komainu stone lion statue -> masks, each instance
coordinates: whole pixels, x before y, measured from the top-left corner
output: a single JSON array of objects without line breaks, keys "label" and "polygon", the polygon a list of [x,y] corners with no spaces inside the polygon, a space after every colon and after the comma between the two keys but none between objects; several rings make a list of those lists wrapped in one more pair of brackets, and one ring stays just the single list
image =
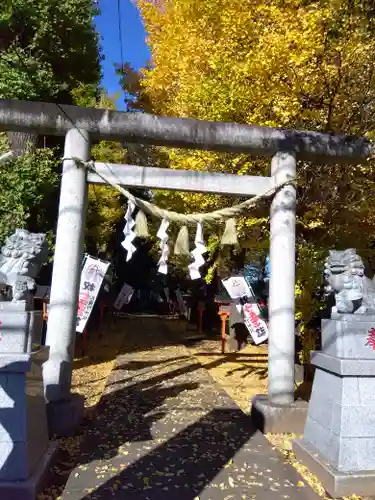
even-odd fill
[{"label": "komainu stone lion statue", "polygon": [[0,288],[4,291],[8,289],[11,295],[6,297],[14,302],[21,300],[25,300],[28,292],[33,292],[36,288],[35,278],[37,277],[41,267],[46,261],[48,257],[48,245],[44,234],[34,233],[21,229],[16,229],[15,233],[7,238],[5,244],[1,249],[0,260]]},{"label": "komainu stone lion statue", "polygon": [[336,314],[354,314],[371,315],[375,314],[375,283],[365,276],[365,271],[363,261],[357,254],[355,249],[350,248],[342,251],[336,250],[331,250],[328,257],[325,262],[325,268],[324,275],[328,284],[325,289],[327,294],[335,293],[335,305],[332,309],[332,317]]}]

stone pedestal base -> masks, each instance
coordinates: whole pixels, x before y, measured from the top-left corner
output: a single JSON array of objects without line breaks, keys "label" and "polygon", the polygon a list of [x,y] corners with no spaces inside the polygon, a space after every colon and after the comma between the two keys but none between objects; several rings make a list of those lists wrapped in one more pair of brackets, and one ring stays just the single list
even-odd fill
[{"label": "stone pedestal base", "polygon": [[290,405],[276,405],[268,401],[267,395],[257,395],[252,399],[251,418],[256,427],[264,433],[286,433],[303,434],[308,407],[307,401],[299,400]]},{"label": "stone pedestal base", "polygon": [[77,394],[71,394],[70,399],[56,402],[52,401],[47,404],[48,433],[50,437],[56,436],[57,437],[65,437],[73,435],[83,420],[84,414],[84,397]]},{"label": "stone pedestal base", "polygon": [[30,310],[26,301],[10,302],[0,302],[0,315],[1,325],[0,329],[1,349],[1,353],[29,353],[33,351],[33,344],[41,345],[41,341],[43,324],[42,312],[38,311]]},{"label": "stone pedestal base", "polygon": [[341,472],[371,471],[375,469],[375,360],[341,359],[320,353],[312,353],[312,362],[317,366],[304,432],[304,440],[317,450],[331,466]]},{"label": "stone pedestal base", "polygon": [[367,344],[367,339],[372,328],[375,328],[375,316],[369,316],[350,314],[336,314],[334,318],[322,320],[321,327],[321,335],[322,353],[335,357],[345,359],[374,359],[374,354],[371,348]]},{"label": "stone pedestal base", "polygon": [[372,331],[375,326],[375,316],[340,315],[336,319],[322,321],[322,342],[323,352],[311,353],[311,362],[316,368],[303,439],[295,441],[294,448],[296,456],[316,474],[329,494],[334,497],[339,497],[353,494],[362,495],[375,495],[375,353],[371,340]]},{"label": "stone pedestal base", "polygon": [[42,373],[42,365],[48,357],[49,348],[47,347],[35,353],[0,354],[0,481],[25,481],[31,476],[40,460],[47,450],[49,445]]},{"label": "stone pedestal base", "polygon": [[371,496],[375,495],[375,471],[359,471],[351,473],[340,472],[329,464],[314,447],[303,439],[298,439],[293,441],[293,451],[297,459],[308,467],[309,471],[314,474],[319,478],[328,494],[333,498],[337,498],[346,497],[355,494],[359,496]]},{"label": "stone pedestal base", "polygon": [[57,454],[58,448],[57,443],[50,443],[48,450],[39,461],[32,475],[26,481],[0,481],[0,499],[9,500],[35,500],[47,484],[48,478],[48,473],[51,466],[52,466]]},{"label": "stone pedestal base", "polygon": [[48,359],[49,347],[45,347],[36,352],[24,353],[0,353],[0,498],[5,500],[35,500],[37,492],[43,487],[43,481],[48,468],[57,448],[56,444],[49,444],[42,372],[42,364]]}]

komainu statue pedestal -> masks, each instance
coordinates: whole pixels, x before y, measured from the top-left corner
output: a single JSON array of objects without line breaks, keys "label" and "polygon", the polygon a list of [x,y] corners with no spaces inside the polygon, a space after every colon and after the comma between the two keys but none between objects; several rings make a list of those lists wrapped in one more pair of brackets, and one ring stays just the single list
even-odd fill
[{"label": "komainu statue pedestal", "polygon": [[316,368],[313,386],[303,438],[293,442],[293,450],[297,458],[319,477],[329,495],[334,498],[355,494],[363,496],[375,496],[375,315],[336,314],[330,319],[322,321],[322,351],[311,353],[311,360]]},{"label": "komainu statue pedestal", "polygon": [[57,444],[49,442],[42,372],[42,365],[48,358],[48,347],[44,347],[38,351],[30,353],[0,353],[0,498],[8,500],[35,500],[38,493],[43,486],[49,466],[57,448]]},{"label": "komainu statue pedestal", "polygon": [[36,286],[35,279],[47,253],[44,235],[35,235],[23,230],[17,230],[7,241],[0,254],[0,499],[13,500],[35,500],[38,493],[43,486],[49,466],[57,448],[56,444],[49,441],[45,398],[42,371],[42,365],[49,357],[49,347],[41,347],[42,325],[42,313],[33,309],[33,292]]}]

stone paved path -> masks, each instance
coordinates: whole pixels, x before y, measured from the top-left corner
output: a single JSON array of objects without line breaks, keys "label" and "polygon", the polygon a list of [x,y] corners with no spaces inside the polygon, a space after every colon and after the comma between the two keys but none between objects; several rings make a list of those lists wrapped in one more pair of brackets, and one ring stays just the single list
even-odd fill
[{"label": "stone paved path", "polygon": [[116,369],[111,374],[103,397],[84,443],[79,466],[72,472],[62,496],[62,500],[101,499],[185,500],[280,499],[318,499],[317,495],[305,485],[293,467],[285,463],[264,437],[252,427],[249,419],[188,352],[186,348],[173,342],[167,324],[160,320],[136,321],[131,320],[132,328],[127,325],[124,352],[128,353],[118,357]]}]

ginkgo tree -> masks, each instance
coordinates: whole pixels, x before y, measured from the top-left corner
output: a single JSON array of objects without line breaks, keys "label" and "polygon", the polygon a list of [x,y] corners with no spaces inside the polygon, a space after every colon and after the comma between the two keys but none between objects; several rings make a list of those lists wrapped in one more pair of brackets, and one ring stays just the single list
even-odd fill
[{"label": "ginkgo tree", "polygon": [[[375,5],[369,0],[270,0],[266,2],[250,0],[137,0],[148,34],[152,58],[151,65],[142,71],[138,96],[156,114],[288,128],[306,129],[330,133],[355,134],[373,137],[375,121],[375,79],[374,64],[375,42]],[[315,165],[300,163],[298,167],[297,264],[297,317],[307,324],[320,306],[314,295],[321,280],[321,267],[328,248],[354,246],[362,257],[371,261],[375,230],[375,204],[373,200],[374,171],[371,160],[368,165]],[[169,167],[229,172],[240,174],[269,175],[269,161],[242,155],[233,155],[196,151],[166,150]],[[268,212],[260,208],[237,222],[242,243],[253,248],[268,247]],[[209,210],[231,203],[226,198],[194,194],[161,193],[160,202],[186,211]]]}]

